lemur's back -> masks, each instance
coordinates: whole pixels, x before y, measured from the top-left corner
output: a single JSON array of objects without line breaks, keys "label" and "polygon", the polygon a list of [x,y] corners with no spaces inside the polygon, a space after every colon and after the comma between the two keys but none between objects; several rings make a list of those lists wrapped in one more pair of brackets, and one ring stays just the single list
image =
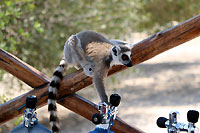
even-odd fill
[{"label": "lemur's back", "polygon": [[110,54],[110,50],[112,47],[112,45],[110,41],[105,37],[101,34],[93,31],[82,31],[77,34],[78,37],[81,41],[81,46],[84,51],[86,56],[90,58],[89,59],[96,62],[96,61],[100,63],[99,61],[104,61],[101,59],[105,57],[105,56]]},{"label": "lemur's back", "polygon": [[[104,62],[104,58],[108,58],[109,54],[110,56],[110,50],[111,52],[112,45],[108,44],[110,43],[100,42],[92,42],[88,44],[85,49],[86,56],[88,57],[95,63],[102,63],[103,60]],[[103,64],[99,64],[101,65]]]},{"label": "lemur's back", "polygon": [[78,37],[81,41],[82,49],[83,47],[84,51],[87,45],[88,44],[92,42],[103,42],[101,43],[105,42],[103,43],[109,43],[110,45],[110,41],[101,34],[93,31],[81,31],[83,32],[79,32],[77,35]]}]

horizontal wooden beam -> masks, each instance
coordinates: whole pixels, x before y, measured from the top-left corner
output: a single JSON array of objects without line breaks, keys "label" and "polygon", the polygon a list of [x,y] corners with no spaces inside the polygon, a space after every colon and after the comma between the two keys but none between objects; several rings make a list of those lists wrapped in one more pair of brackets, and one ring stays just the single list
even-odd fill
[{"label": "horizontal wooden beam", "polygon": [[[0,66],[7,71],[14,75],[18,78],[31,86],[31,87],[38,88],[20,96],[4,104],[0,105],[0,124],[1,124],[23,113],[24,108],[23,106],[25,103],[25,98],[29,95],[36,95],[38,98],[38,105],[41,106],[47,103],[47,92],[48,88],[44,85],[47,84],[46,80],[49,81],[47,77],[43,74],[39,72],[31,71],[26,70],[30,70],[30,66],[24,63],[15,57],[0,49]],[[138,64],[155,56],[167,50],[179,45],[196,37],[200,35],[200,14],[199,16],[194,17],[176,26],[162,32],[160,32],[138,43],[132,50],[132,59],[134,64]],[[92,82],[91,78],[85,76],[82,71],[78,71],[64,77],[62,81],[61,86],[59,90],[59,99],[67,94],[71,94],[91,84]],[[115,66],[109,71],[109,75],[121,71],[127,68],[123,66]],[[30,77],[36,75],[38,82],[33,82],[31,78],[27,79],[23,77],[25,75],[30,75]],[[20,68],[16,70],[15,65],[16,65]],[[4,54],[8,54],[8,60],[7,58]],[[24,69],[27,73],[23,73]],[[30,73],[34,73],[31,76]],[[9,58],[13,58],[12,60]],[[33,69],[35,69],[31,67]]]},{"label": "horizontal wooden beam", "polygon": [[[97,106],[97,105],[83,98],[78,95],[74,94],[70,95],[69,95],[59,100],[58,99],[58,103],[67,108],[78,114],[91,121],[92,115],[96,113],[98,113]],[[134,126],[134,128],[129,125],[121,120],[118,116],[116,119],[113,127],[111,127],[111,130],[115,131],[117,133],[142,133],[144,132]]]}]

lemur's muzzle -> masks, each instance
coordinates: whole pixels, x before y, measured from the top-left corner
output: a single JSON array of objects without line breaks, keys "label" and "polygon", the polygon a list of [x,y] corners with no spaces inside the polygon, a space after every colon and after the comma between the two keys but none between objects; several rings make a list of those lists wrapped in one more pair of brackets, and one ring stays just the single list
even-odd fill
[{"label": "lemur's muzzle", "polygon": [[133,65],[132,61],[131,61],[127,64],[123,64],[128,67],[132,67]]}]

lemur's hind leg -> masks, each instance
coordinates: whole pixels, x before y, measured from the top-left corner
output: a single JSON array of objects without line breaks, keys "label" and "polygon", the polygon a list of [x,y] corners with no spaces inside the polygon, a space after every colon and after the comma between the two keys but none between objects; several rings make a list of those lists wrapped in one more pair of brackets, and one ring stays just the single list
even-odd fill
[{"label": "lemur's hind leg", "polygon": [[52,129],[54,132],[58,132],[60,128],[59,126],[59,122],[58,117],[56,112],[57,110],[56,102],[57,96],[57,92],[60,86],[60,83],[63,77],[63,72],[64,74],[65,69],[67,66],[65,59],[63,59],[62,61],[61,59],[59,66],[58,66],[53,74],[53,76],[49,85],[48,92],[48,110],[50,113],[50,124],[52,128]]}]

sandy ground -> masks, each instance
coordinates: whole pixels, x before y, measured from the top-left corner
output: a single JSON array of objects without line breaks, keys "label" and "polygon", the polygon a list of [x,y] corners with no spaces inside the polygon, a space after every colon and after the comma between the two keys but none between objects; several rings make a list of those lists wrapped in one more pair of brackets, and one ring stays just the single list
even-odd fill
[{"label": "sandy ground", "polygon": [[[167,133],[167,129],[161,129],[157,127],[156,122],[157,118],[161,116],[168,117],[169,112],[173,110],[178,110],[180,113],[180,122],[184,122],[187,123],[187,119],[186,115],[188,110],[195,109],[200,111],[200,65],[200,37],[184,44],[159,55],[141,64],[129,69],[122,73],[116,75],[115,78],[108,78],[106,85],[109,89],[107,90],[108,94],[117,93],[121,95],[122,99],[121,103],[119,107],[119,112],[118,116],[130,125],[135,126],[148,133]],[[91,122],[60,106],[59,107],[59,116],[61,119],[61,127],[63,130],[63,132],[74,133],[85,133],[89,131],[94,129],[96,127]],[[96,91],[92,87],[88,87],[80,91],[78,94],[98,104],[98,99]],[[40,122],[46,126],[48,126],[48,120],[47,105],[37,110]],[[2,126],[2,132],[7,132],[12,127],[7,123]],[[120,79],[120,83],[114,83],[112,86],[112,83],[118,81]],[[197,123],[197,126],[200,127],[200,123]]]}]

